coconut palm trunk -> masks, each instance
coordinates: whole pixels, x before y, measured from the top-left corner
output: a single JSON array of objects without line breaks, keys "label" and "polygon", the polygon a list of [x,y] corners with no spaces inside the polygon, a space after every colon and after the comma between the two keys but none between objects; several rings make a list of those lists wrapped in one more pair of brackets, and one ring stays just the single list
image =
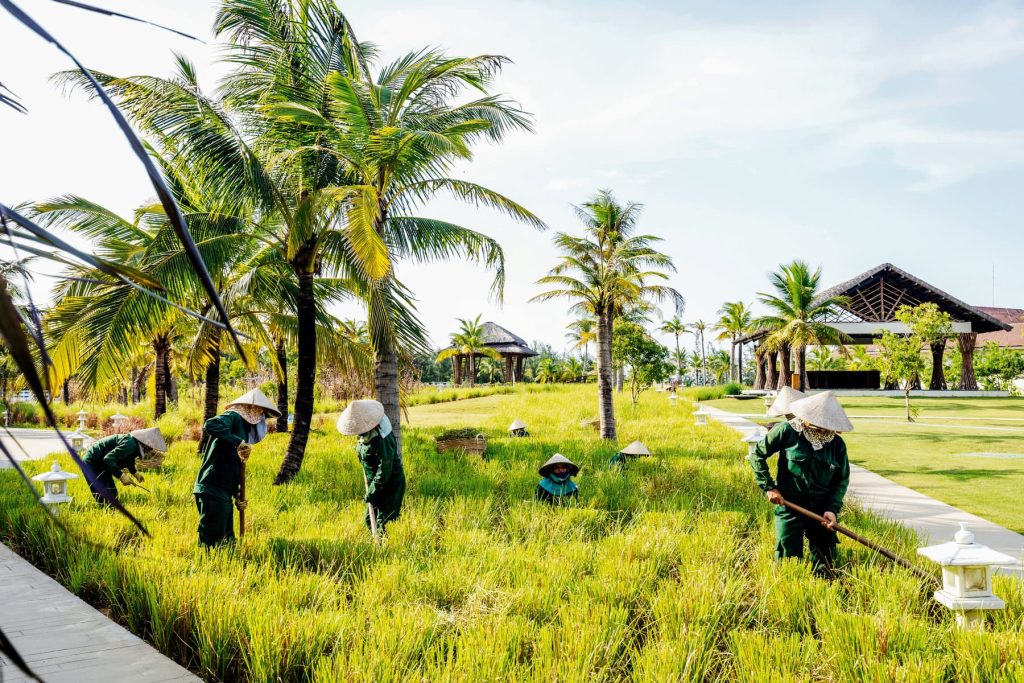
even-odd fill
[{"label": "coconut palm trunk", "polygon": [[398,363],[398,353],[392,346],[377,354],[377,362],[375,370],[375,387],[377,399],[383,404],[385,412],[391,423],[396,440],[398,453],[401,453],[400,397]]},{"label": "coconut palm trunk", "polygon": [[285,345],[283,339],[278,339],[276,343],[276,355],[280,369],[281,375],[278,385],[277,396],[277,408],[280,414],[277,420],[277,431],[280,433],[288,433],[288,406],[289,402],[288,389],[288,383],[287,354]]},{"label": "coconut palm trunk", "polygon": [[299,284],[296,305],[297,327],[297,376],[293,428],[285,456],[274,483],[279,484],[288,483],[298,472],[301,467],[310,430],[314,404],[314,392],[316,365],[316,343],[315,330],[316,304],[314,292],[314,275],[311,268],[296,268]]},{"label": "coconut palm trunk", "polygon": [[792,380],[791,361],[791,350],[788,344],[782,344],[779,351],[780,359],[780,365],[777,385],[775,389],[780,389],[791,385]]},{"label": "coconut palm trunk", "polygon": [[778,351],[772,350],[765,353],[765,374],[764,389],[775,389],[778,385],[778,376],[777,361]]},{"label": "coconut palm trunk", "polygon": [[218,412],[220,375],[220,354],[218,350],[207,366],[205,373],[204,419],[204,421],[216,416]]},{"label": "coconut palm trunk", "polygon": [[797,349],[798,371],[798,385],[797,389],[801,391],[806,391],[808,387],[806,379],[806,346],[801,346]]},{"label": "coconut palm trunk", "polygon": [[166,336],[160,335],[154,338],[152,345],[155,354],[154,371],[154,419],[157,419],[166,413],[167,403],[167,367],[169,347],[169,341]]},{"label": "coconut palm trunk", "polygon": [[617,438],[613,398],[612,347],[612,325],[608,315],[600,312],[597,317],[598,321],[597,344],[598,350],[597,354],[600,434],[603,439],[615,440]]},{"label": "coconut palm trunk", "polygon": [[742,385],[743,379],[743,345],[740,341],[736,343],[737,351],[737,376],[736,381]]}]

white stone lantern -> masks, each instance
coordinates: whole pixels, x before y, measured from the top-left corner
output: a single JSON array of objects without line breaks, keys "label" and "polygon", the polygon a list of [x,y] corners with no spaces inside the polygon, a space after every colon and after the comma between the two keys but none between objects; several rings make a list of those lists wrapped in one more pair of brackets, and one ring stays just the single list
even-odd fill
[{"label": "white stone lantern", "polygon": [[764,397],[763,402],[766,411],[771,407],[776,397],[776,393],[772,392],[767,392]]},{"label": "white stone lantern", "polygon": [[4,425],[4,426],[8,426],[9,422],[10,414],[8,410],[4,410],[2,414]]},{"label": "white stone lantern", "polygon": [[42,482],[43,494],[41,501],[50,507],[51,512],[57,515],[56,505],[70,503],[74,499],[67,494],[68,481],[78,478],[79,475],[63,471],[57,462],[55,461],[49,471],[33,476],[32,480]]},{"label": "white stone lantern", "polygon": [[88,415],[84,409],[82,409],[76,413],[77,419],[78,417],[79,426],[78,430],[84,432],[86,425]]},{"label": "white stone lantern", "polygon": [[79,429],[69,435],[69,440],[73,449],[80,454],[82,450],[84,450],[88,443],[92,441],[91,437],[90,437]]},{"label": "white stone lantern", "polygon": [[118,411],[110,418],[115,431],[119,434],[122,426],[127,417],[123,415]]},{"label": "white stone lantern", "polygon": [[696,419],[696,425],[700,427],[708,425],[707,417],[710,413],[702,407],[698,407],[700,408],[693,413]]},{"label": "white stone lantern", "polygon": [[974,534],[968,530],[965,522],[960,522],[960,529],[954,536],[954,541],[918,549],[918,554],[936,562],[941,566],[943,587],[934,593],[935,600],[955,612],[958,625],[964,628],[983,629],[985,624],[985,610],[1004,609],[1004,601],[992,594],[992,571],[994,567],[1016,564],[1014,558],[974,542]]},{"label": "white stone lantern", "polygon": [[757,427],[751,431],[748,435],[743,438],[742,441],[748,444],[748,455],[753,457],[756,444],[758,443],[763,439],[764,435],[761,428]]},{"label": "white stone lantern", "polygon": [[678,399],[678,395],[674,392],[669,392],[668,396],[668,400],[673,401],[677,401]]}]

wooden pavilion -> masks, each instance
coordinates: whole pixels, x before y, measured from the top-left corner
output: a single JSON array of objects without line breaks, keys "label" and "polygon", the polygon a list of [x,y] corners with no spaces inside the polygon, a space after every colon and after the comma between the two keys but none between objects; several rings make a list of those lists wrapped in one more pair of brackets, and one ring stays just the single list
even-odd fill
[{"label": "wooden pavilion", "polygon": [[[843,295],[849,302],[834,318],[822,321],[848,335],[855,344],[871,345],[882,330],[898,333],[909,333],[907,327],[896,319],[895,312],[903,305],[914,306],[928,302],[935,303],[940,310],[951,314],[954,335],[962,355],[961,375],[957,390],[978,390],[974,367],[974,357],[978,334],[1011,330],[1011,325],[976,307],[969,305],[936,287],[888,263],[884,263],[822,292],[819,299]],[[762,380],[762,388],[776,388],[767,381],[782,376],[774,372],[775,354],[758,354],[762,367],[757,368],[757,374]],[[932,346],[933,364],[939,371],[933,375],[929,389],[948,389],[941,369],[946,343]],[[745,336],[739,343],[755,342],[767,334],[760,332]],[[809,382],[809,388],[815,389],[814,382]]]},{"label": "wooden pavilion", "polygon": [[[506,383],[522,382],[524,359],[538,354],[529,347],[525,340],[503,327],[493,322],[484,322],[482,337],[484,341],[484,345],[499,353],[503,361],[503,378]],[[453,356],[454,384],[461,384],[469,356],[463,353]],[[480,354],[473,354],[478,358],[484,357]]]}]

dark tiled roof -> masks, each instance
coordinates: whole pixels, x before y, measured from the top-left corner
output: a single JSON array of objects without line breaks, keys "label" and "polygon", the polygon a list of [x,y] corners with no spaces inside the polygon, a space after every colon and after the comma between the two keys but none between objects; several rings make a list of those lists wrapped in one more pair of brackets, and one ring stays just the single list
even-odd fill
[{"label": "dark tiled roof", "polygon": [[989,314],[1005,323],[1010,325],[1012,329],[979,334],[977,340],[978,346],[995,341],[1000,346],[1010,348],[1024,348],[1024,309],[996,307],[979,307],[977,309]]}]

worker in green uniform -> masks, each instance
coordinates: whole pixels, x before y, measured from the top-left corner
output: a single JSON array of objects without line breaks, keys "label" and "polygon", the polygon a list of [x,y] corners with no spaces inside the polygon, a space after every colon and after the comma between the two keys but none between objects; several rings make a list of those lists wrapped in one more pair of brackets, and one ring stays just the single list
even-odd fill
[{"label": "worker in green uniform", "polygon": [[368,506],[365,522],[371,530],[371,508],[375,514],[377,527],[382,530],[386,524],[399,518],[406,488],[406,478],[397,442],[389,419],[386,415],[382,404],[375,399],[351,401],[337,421],[337,430],[344,435],[358,437],[355,447],[356,453],[363,470],[365,483],[365,494],[364,499]]},{"label": "worker in green uniform", "polygon": [[96,502],[102,505],[110,505],[109,499],[102,494],[106,493],[112,499],[116,499],[118,495],[115,479],[127,487],[144,481],[144,476],[136,469],[136,460],[141,457],[146,449],[164,453],[167,447],[159,428],[148,428],[133,431],[126,434],[114,434],[98,440],[89,447],[82,459],[92,469],[96,479],[88,485]]},{"label": "worker in green uniform", "polygon": [[277,417],[281,415],[267,397],[257,388],[227,404],[225,412],[206,421],[202,427],[207,436],[201,463],[193,491],[199,516],[198,537],[200,545],[210,547],[231,542],[235,539],[232,503],[240,510],[245,508],[247,502],[240,497],[241,467],[251,454],[251,446],[262,440],[267,432],[266,415]]},{"label": "worker in green uniform", "polygon": [[[755,448],[749,458],[757,484],[775,507],[776,547],[776,558],[803,557],[803,543],[806,536],[814,567],[820,574],[831,575],[838,540],[833,528],[842,507],[849,480],[850,471],[846,447],[839,433],[851,431],[853,427],[834,394],[828,390],[791,403],[788,408],[794,417],[775,426]],[[784,500],[798,504],[824,517],[826,521],[821,524],[783,506]],[[773,478],[766,459],[779,453],[777,476]]]},{"label": "worker in green uniform", "polygon": [[578,485],[571,479],[579,473],[579,467],[561,454],[556,453],[539,468],[538,472],[542,477],[535,490],[535,500],[553,505],[565,504],[578,498]]}]

